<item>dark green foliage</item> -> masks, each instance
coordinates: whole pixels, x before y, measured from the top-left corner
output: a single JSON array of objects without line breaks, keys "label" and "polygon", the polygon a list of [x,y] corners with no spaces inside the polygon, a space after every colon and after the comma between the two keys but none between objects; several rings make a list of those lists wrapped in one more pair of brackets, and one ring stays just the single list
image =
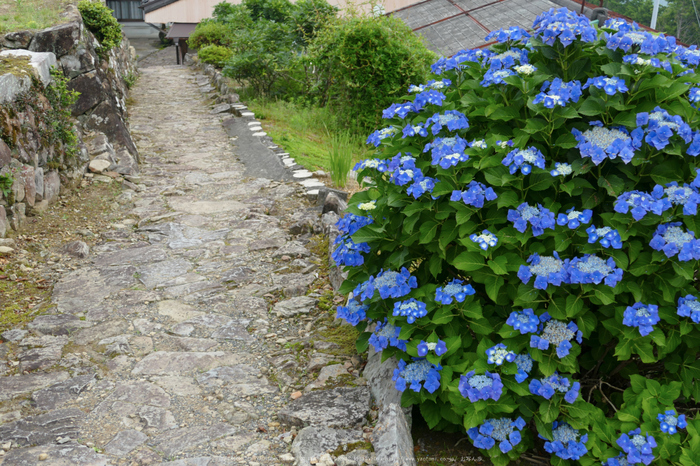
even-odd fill
[{"label": "dark green foliage", "polygon": [[81,93],[68,89],[67,84],[69,80],[62,72],[55,68],[51,70],[53,81],[45,90],[45,94],[51,105],[51,110],[49,110],[46,121],[50,124],[49,141],[52,144],[62,143],[66,155],[71,156],[75,156],[77,149],[77,137],[73,123],[71,119],[71,108],[78,98]]},{"label": "dark green foliage", "polygon": [[245,0],[241,3],[247,10],[254,21],[265,20],[280,23],[287,22],[295,6],[288,0]]},{"label": "dark green foliage", "polygon": [[224,23],[211,20],[204,20],[199,24],[189,37],[188,42],[189,47],[197,50],[209,45],[228,46],[231,44],[233,32],[230,26]]},{"label": "dark green foliage", "polygon": [[231,56],[232,52],[229,48],[212,44],[210,44],[199,50],[198,55],[202,62],[211,64],[219,67],[223,67],[225,63]]},{"label": "dark green foliage", "polygon": [[112,14],[112,10],[106,6],[100,3],[94,3],[86,0],[82,0],[77,6],[89,31],[93,33],[100,43],[102,48],[102,53],[105,53],[121,44],[122,38],[122,32],[121,27],[114,16]]}]

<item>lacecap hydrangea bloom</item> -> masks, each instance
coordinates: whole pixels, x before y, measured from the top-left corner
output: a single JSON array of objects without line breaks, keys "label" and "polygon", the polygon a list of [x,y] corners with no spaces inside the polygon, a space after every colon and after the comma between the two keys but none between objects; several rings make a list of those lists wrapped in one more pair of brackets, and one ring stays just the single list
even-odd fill
[{"label": "lacecap hydrangea bloom", "polygon": [[600,76],[593,78],[589,78],[586,83],[582,87],[582,89],[586,89],[591,86],[603,90],[606,94],[611,96],[617,93],[624,93],[629,91],[623,78],[615,77]]},{"label": "lacecap hydrangea bloom", "polygon": [[657,445],[653,436],[647,434],[643,436],[640,428],[631,431],[627,434],[623,433],[617,441],[617,443],[627,455],[628,464],[636,464],[641,463],[648,465],[654,460],[653,450]]},{"label": "lacecap hydrangea bloom", "polygon": [[484,77],[480,84],[483,87],[488,87],[492,85],[499,84],[505,84],[505,78],[510,76],[514,76],[516,73],[510,69],[489,69],[484,75]]},{"label": "lacecap hydrangea bloom", "polygon": [[685,231],[681,226],[682,222],[674,222],[672,223],[659,225],[650,243],[650,247],[656,250],[663,251],[666,256],[670,258],[678,255],[678,261],[700,260],[700,241],[696,240],[693,231]]},{"label": "lacecap hydrangea bloom", "polygon": [[407,317],[407,322],[410,324],[414,323],[416,319],[423,317],[427,314],[426,304],[411,297],[409,300],[394,303],[393,317],[400,316]]},{"label": "lacecap hydrangea bloom", "polygon": [[417,111],[412,102],[407,102],[405,103],[397,104],[393,104],[388,108],[384,110],[382,115],[384,119],[389,119],[397,116],[403,120],[408,114],[413,113]]},{"label": "lacecap hydrangea bloom", "polygon": [[559,358],[563,358],[568,355],[572,347],[571,340],[575,339],[580,345],[582,342],[582,334],[575,322],[564,323],[558,320],[553,320],[547,311],[540,316],[540,321],[543,325],[539,335],[531,335],[530,347],[542,350],[546,350],[551,346],[556,347],[556,353]]},{"label": "lacecap hydrangea bloom", "polygon": [[520,64],[528,64],[528,52],[526,49],[512,48],[504,52],[494,55],[489,58],[489,64],[490,68],[495,70],[508,69]]},{"label": "lacecap hydrangea bloom", "polygon": [[592,216],[593,211],[589,209],[585,209],[582,211],[578,211],[573,207],[564,213],[557,215],[557,224],[561,226],[567,226],[571,229],[576,229],[582,224],[586,224],[590,223]]},{"label": "lacecap hydrangea bloom", "polygon": [[508,350],[506,346],[502,343],[500,343],[486,350],[487,360],[488,364],[495,364],[499,366],[506,362],[515,362],[516,354]]},{"label": "lacecap hydrangea bloom", "polygon": [[666,210],[671,207],[670,201],[658,199],[650,194],[638,191],[629,191],[619,195],[614,205],[614,211],[627,214],[630,210],[633,218],[638,221],[640,220],[650,212],[657,215],[661,215]]},{"label": "lacecap hydrangea bloom", "polygon": [[374,221],[372,217],[355,215],[350,213],[345,213],[347,214],[335,223],[337,227],[340,232],[350,236],[357,232],[362,227],[373,223]]},{"label": "lacecap hydrangea bloom", "polygon": [[391,182],[398,186],[403,186],[417,179],[423,178],[422,172],[415,164],[416,158],[407,153],[405,156],[400,153],[390,159],[387,172],[391,172]]},{"label": "lacecap hydrangea bloom", "polygon": [[464,153],[467,146],[467,141],[458,136],[446,138],[436,138],[433,142],[426,144],[423,152],[431,151],[432,159],[431,165],[439,165],[443,170],[456,165],[460,162],[466,162],[470,156]]},{"label": "lacecap hydrangea bloom", "polygon": [[667,38],[662,35],[655,37],[649,32],[638,30],[621,30],[613,34],[605,34],[607,48],[614,50],[620,49],[627,53],[634,48],[634,51],[650,55],[655,55],[659,53],[675,49],[675,39],[671,37]]},{"label": "lacecap hydrangea bloom", "polygon": [[465,186],[466,190],[462,191],[454,190],[451,194],[450,200],[454,202],[461,200],[467,205],[473,206],[477,208],[483,208],[485,201],[491,201],[496,199],[497,195],[492,187],[487,187],[482,183],[473,180]]},{"label": "lacecap hydrangea bloom", "polygon": [[375,131],[367,138],[366,144],[371,144],[377,147],[380,145],[382,140],[389,138],[393,136],[398,133],[398,129],[392,126]]},{"label": "lacecap hydrangea bloom", "polygon": [[432,192],[439,180],[429,177],[422,176],[422,172],[420,174],[421,176],[416,178],[412,184],[406,190],[407,194],[413,196],[415,200],[425,193],[432,193]]},{"label": "lacecap hydrangea bloom", "polygon": [[656,58],[644,58],[637,54],[630,54],[623,57],[623,62],[631,65],[638,66],[650,66],[656,68],[662,69],[670,73],[674,72],[670,63],[670,62]]},{"label": "lacecap hydrangea bloom", "polygon": [[487,251],[489,247],[494,247],[497,245],[498,241],[497,237],[488,230],[483,230],[480,235],[474,234],[470,235],[470,240],[478,244],[479,244],[480,248]]},{"label": "lacecap hydrangea bloom", "polygon": [[568,378],[561,376],[556,372],[552,375],[542,379],[533,379],[529,385],[529,389],[532,394],[540,396],[548,400],[552,398],[557,393],[563,393],[565,401],[571,404],[575,402],[579,395],[580,389],[580,382],[575,382],[572,384]]},{"label": "lacecap hydrangea bloom", "polygon": [[573,127],[571,131],[578,142],[577,148],[579,149],[582,158],[590,157],[595,165],[602,163],[606,158],[613,160],[618,157],[625,163],[629,163],[634,156],[635,151],[641,147],[641,135],[637,134],[631,135],[624,127],[604,128],[602,122],[594,121],[589,124],[593,127],[583,132]]},{"label": "lacecap hydrangea bloom", "polygon": [[467,296],[475,294],[475,291],[471,284],[464,284],[464,281],[457,279],[453,279],[446,286],[436,288],[435,301],[445,305],[452,304],[453,301],[464,302]]},{"label": "lacecap hydrangea bloom", "polygon": [[565,8],[555,9],[553,8],[548,11],[541,14],[536,18],[533,25],[534,33],[534,37],[536,37],[546,44],[552,46],[558,40],[565,48],[578,38],[582,42],[594,42],[597,38],[597,33],[587,17],[579,15]]},{"label": "lacecap hydrangea bloom", "polygon": [[354,171],[358,171],[363,170],[369,168],[374,169],[380,172],[386,172],[388,168],[385,160],[377,159],[367,159],[357,163],[353,169]]},{"label": "lacecap hydrangea bloom", "polygon": [[467,117],[462,113],[456,110],[447,110],[442,114],[436,113],[425,122],[425,126],[430,128],[433,135],[437,135],[445,126],[450,131],[455,131],[463,129],[468,129],[469,125]]},{"label": "lacecap hydrangea bloom", "polygon": [[684,297],[678,299],[677,315],[684,317],[690,317],[692,321],[696,323],[700,323],[700,302],[697,297],[689,294]]},{"label": "lacecap hydrangea bloom", "polygon": [[607,248],[611,247],[614,249],[622,249],[622,241],[619,232],[615,229],[608,227],[596,228],[596,225],[592,225],[585,231],[589,235],[588,239],[588,243],[592,244],[598,242],[602,247]]},{"label": "lacecap hydrangea bloom", "polygon": [[564,422],[554,421],[552,428],[553,441],[545,441],[544,447],[546,451],[566,460],[570,459],[577,460],[584,456],[588,451],[585,444],[588,440],[588,434],[580,435],[579,430],[571,428],[568,423]]},{"label": "lacecap hydrangea bloom", "polygon": [[409,123],[404,128],[402,132],[402,138],[404,139],[408,137],[412,137],[416,136],[427,137],[428,135],[427,129],[424,125],[420,124],[416,125]]},{"label": "lacecap hydrangea bloom", "polygon": [[366,311],[370,308],[354,299],[351,299],[346,306],[338,306],[337,308],[336,317],[346,321],[353,326],[357,326],[362,321],[366,319]]},{"label": "lacecap hydrangea bloom", "polygon": [[498,442],[501,452],[506,453],[521,442],[521,436],[520,432],[526,424],[523,418],[519,417],[514,421],[508,418],[492,419],[487,419],[481,426],[470,428],[467,432],[475,447],[482,449],[490,449]]},{"label": "lacecap hydrangea bloom", "polygon": [[421,357],[425,357],[429,351],[433,351],[437,356],[441,356],[447,352],[447,348],[446,343],[442,340],[438,340],[438,341],[429,343],[422,340],[418,345],[417,348],[418,355]]},{"label": "lacecap hydrangea bloom", "polygon": [[534,147],[530,147],[526,149],[516,149],[508,153],[501,163],[509,168],[510,174],[514,174],[519,170],[524,175],[530,174],[533,166],[544,170],[546,161],[541,151]]},{"label": "lacecap hydrangea bloom", "polygon": [[535,315],[532,308],[527,308],[520,312],[516,311],[512,311],[506,322],[506,324],[523,334],[533,333],[537,331],[540,324],[539,317]]},{"label": "lacecap hydrangea bloom", "polygon": [[550,173],[553,176],[566,176],[572,173],[573,169],[571,165],[567,163],[562,163],[556,162],[555,165],[555,169],[551,170]]},{"label": "lacecap hydrangea bloom", "polygon": [[459,389],[462,396],[469,399],[472,403],[482,400],[492,399],[496,402],[500,397],[503,390],[503,385],[499,374],[486,371],[484,375],[476,375],[474,369],[465,375],[460,376]]},{"label": "lacecap hydrangea bloom", "polygon": [[376,352],[379,352],[386,348],[390,345],[406,352],[406,346],[407,340],[403,340],[398,338],[401,328],[388,323],[386,317],[383,322],[377,322],[375,330],[369,338],[369,344],[371,344]]},{"label": "lacecap hydrangea bloom", "polygon": [[580,81],[563,82],[560,78],[555,78],[551,83],[547,81],[542,85],[540,93],[536,95],[533,101],[534,104],[543,104],[545,108],[551,109],[557,106],[565,107],[570,102],[578,102],[582,94]]},{"label": "lacecap hydrangea bloom", "polygon": [[651,196],[657,199],[658,206],[657,208],[663,211],[670,209],[673,206],[683,206],[682,211],[683,215],[696,215],[698,203],[700,203],[700,195],[697,190],[697,186],[684,184],[683,186],[679,186],[677,182],[672,182],[667,184],[665,188],[660,185],[656,185],[652,191]]},{"label": "lacecap hydrangea bloom", "polygon": [[622,269],[617,267],[614,258],[610,257],[606,260],[593,255],[585,255],[581,258],[574,258],[569,263],[568,271],[571,284],[598,284],[602,282],[611,287],[615,287],[622,278],[623,273]]},{"label": "lacecap hydrangea bloom", "polygon": [[533,236],[536,237],[544,233],[544,229],[554,229],[556,223],[554,213],[540,205],[536,207],[531,206],[527,203],[522,203],[517,208],[517,210],[509,209],[507,219],[512,222],[515,229],[522,233],[526,231],[528,223],[532,226]]},{"label": "lacecap hydrangea bloom", "polygon": [[662,415],[660,412],[657,416],[657,420],[660,421],[660,427],[661,431],[670,434],[668,435],[673,435],[677,433],[678,429],[683,429],[687,427],[687,422],[684,415],[679,415],[673,410],[667,410]]},{"label": "lacecap hydrangea bloom", "polygon": [[452,84],[451,80],[445,78],[440,80],[430,80],[427,84],[421,85],[415,86],[417,85],[410,85],[408,89],[409,93],[423,92],[427,89],[431,89],[438,90],[448,87]]},{"label": "lacecap hydrangea bloom", "polygon": [[658,306],[651,304],[645,304],[638,302],[630,306],[627,307],[623,314],[623,324],[630,327],[638,327],[641,336],[646,336],[654,330],[653,325],[657,324],[660,320],[658,312]]},{"label": "lacecap hydrangea bloom", "polygon": [[419,392],[423,387],[431,394],[440,387],[440,381],[441,377],[439,371],[443,368],[439,365],[435,365],[424,359],[414,358],[414,362],[407,364],[404,360],[400,360],[398,364],[398,368],[394,370],[392,380],[396,382],[395,387],[398,391],[402,392],[406,389],[407,385],[415,392]]},{"label": "lacecap hydrangea bloom", "polygon": [[369,253],[371,249],[367,243],[356,243],[350,238],[346,236],[338,236],[334,241],[334,245],[337,246],[331,255],[332,258],[337,266],[358,266],[364,264],[364,256],[360,253]]},{"label": "lacecap hydrangea bloom", "polygon": [[686,143],[690,143],[694,134],[689,125],[678,115],[672,116],[665,110],[657,106],[652,113],[642,112],[637,114],[636,121],[638,129],[643,130],[646,135],[643,140],[658,150],[664,149],[669,143],[670,138],[675,134],[679,135]]},{"label": "lacecap hydrangea bloom", "polygon": [[700,100],[700,88],[696,87],[690,89],[689,94],[689,101],[695,103],[699,102]]},{"label": "lacecap hydrangea bloom", "polygon": [[416,111],[421,111],[427,104],[438,106],[442,106],[442,104],[446,98],[445,94],[439,91],[432,89],[431,89],[418,93],[415,98],[413,104]]},{"label": "lacecap hydrangea bloom", "polygon": [[494,53],[487,49],[471,49],[467,50],[461,50],[451,57],[448,58],[442,57],[430,67],[433,74],[440,75],[446,71],[456,70],[460,70],[468,66],[467,63],[471,62],[479,64],[490,57]]},{"label": "lacecap hydrangea bloom", "polygon": [[531,35],[524,29],[518,26],[514,26],[507,29],[500,29],[493,31],[486,36],[484,40],[488,42],[494,39],[500,43],[511,41],[519,41],[531,37]]},{"label": "lacecap hydrangea bloom", "polygon": [[539,289],[546,290],[549,284],[558,286],[562,283],[569,283],[569,276],[566,263],[560,259],[558,253],[554,251],[553,256],[541,256],[535,253],[528,258],[529,266],[521,265],[517,274],[523,283],[527,284],[532,276],[535,275],[534,288]]},{"label": "lacecap hydrangea bloom", "polygon": [[382,270],[376,277],[370,276],[369,280],[357,286],[353,292],[354,296],[358,296],[363,300],[372,298],[377,290],[382,299],[403,297],[409,293],[411,289],[417,287],[417,280],[404,266],[400,272],[386,270]]},{"label": "lacecap hydrangea bloom", "polygon": [[526,380],[533,367],[533,361],[529,354],[521,354],[516,356],[514,362],[517,368],[517,372],[515,376],[516,382],[521,383]]}]

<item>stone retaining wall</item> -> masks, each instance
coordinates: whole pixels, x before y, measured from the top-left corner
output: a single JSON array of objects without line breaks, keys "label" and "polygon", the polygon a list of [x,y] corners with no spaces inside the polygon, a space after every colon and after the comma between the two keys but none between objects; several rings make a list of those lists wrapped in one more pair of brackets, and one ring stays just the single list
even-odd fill
[{"label": "stone retaining wall", "polygon": [[[6,236],[8,228],[20,229],[26,215],[44,209],[57,197],[61,190],[77,184],[86,171],[91,159],[99,156],[111,162],[105,169],[128,175],[137,173],[138,153],[129,131],[126,103],[128,92],[125,78],[136,75],[135,52],[125,37],[120,46],[101,57],[97,53],[100,43],[86,28],[76,7],[70,4],[63,14],[61,24],[41,31],[15,31],[0,37],[0,68],[8,72],[0,76],[0,176],[10,174],[14,180],[10,196],[0,196],[0,238]],[[52,123],[47,115],[52,105],[43,93],[52,80],[49,71],[54,66],[69,78],[68,88],[81,93],[71,112],[77,123],[78,149],[76,155],[68,156],[63,142],[57,139],[50,130]]]}]

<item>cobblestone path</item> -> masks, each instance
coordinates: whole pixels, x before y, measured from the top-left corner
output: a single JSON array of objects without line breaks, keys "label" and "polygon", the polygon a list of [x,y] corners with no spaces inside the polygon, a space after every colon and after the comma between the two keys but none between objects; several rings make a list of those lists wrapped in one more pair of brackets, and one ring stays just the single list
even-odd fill
[{"label": "cobblestone path", "polygon": [[[131,206],[123,223],[106,232],[78,269],[63,275],[54,288],[54,309],[22,328],[5,332],[2,358],[11,366],[0,378],[0,462],[6,466],[37,465],[169,464],[183,466],[213,466],[235,464],[280,464],[280,456],[289,452],[290,434],[282,431],[276,415],[289,401],[291,392],[307,385],[280,369],[300,366],[298,356],[284,344],[299,340],[309,350],[310,331],[315,323],[312,311],[320,295],[306,292],[317,276],[318,259],[310,251],[309,238],[320,223],[297,184],[243,177],[244,168],[234,155],[233,144],[221,126],[221,115],[211,115],[205,96],[200,93],[194,72],[185,67],[155,66],[146,68],[133,91],[130,124],[142,158],[141,172],[120,200]],[[335,357],[309,351],[317,370]],[[360,400],[368,407],[368,395]]]}]

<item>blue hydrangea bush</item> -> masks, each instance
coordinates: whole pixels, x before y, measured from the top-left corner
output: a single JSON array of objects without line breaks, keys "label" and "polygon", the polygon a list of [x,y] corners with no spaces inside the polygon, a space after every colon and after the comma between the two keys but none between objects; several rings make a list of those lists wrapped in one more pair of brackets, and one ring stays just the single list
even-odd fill
[{"label": "blue hydrangea bush", "polygon": [[695,407],[700,399],[700,290],[695,276],[700,254],[700,160],[700,118],[696,106],[700,98],[700,49],[678,45],[673,37],[651,34],[634,25],[613,19],[600,27],[564,9],[541,14],[529,32],[517,27],[490,33],[491,49],[466,50],[433,64],[434,80],[412,86],[404,99],[384,111],[386,125],[368,137],[377,154],[356,167],[367,189],[355,194],[342,221],[334,259],[350,273],[341,290],[353,296],[348,305],[338,307],[337,315],[360,329],[359,351],[371,346],[385,358],[398,358],[394,379],[405,406],[416,405],[431,428],[464,431],[476,447],[485,450],[495,465],[504,465],[526,454],[551,455],[552,464],[655,465],[697,464],[700,457],[700,425]]}]

